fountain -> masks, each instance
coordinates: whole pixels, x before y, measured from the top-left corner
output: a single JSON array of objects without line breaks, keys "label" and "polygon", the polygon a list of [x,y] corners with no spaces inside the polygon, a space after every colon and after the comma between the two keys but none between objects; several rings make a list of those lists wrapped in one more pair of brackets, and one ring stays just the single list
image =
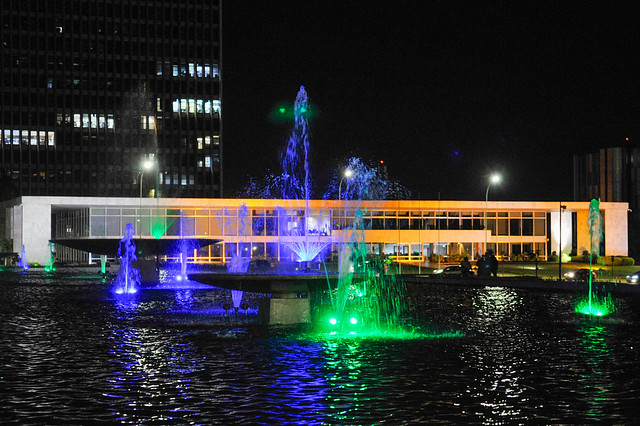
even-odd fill
[{"label": "fountain", "polygon": [[44,268],[45,272],[54,272],[56,269],[54,263],[55,248],[53,243],[50,243],[49,246],[50,250],[49,254],[50,254],[49,262],[46,264]]},{"label": "fountain", "polygon": [[26,252],[25,247],[23,244],[21,250],[19,257],[18,264],[18,266],[26,271],[29,267],[29,266],[26,260]]},{"label": "fountain", "polygon": [[[283,173],[281,177],[270,179],[271,187],[260,190],[262,196],[271,194],[275,188],[279,196],[286,200],[304,200],[306,209],[303,218],[297,207],[288,212],[285,207],[278,208],[281,243],[292,251],[300,265],[296,275],[262,275],[230,274],[223,276],[216,274],[191,274],[190,279],[238,291],[247,291],[272,294],[270,298],[261,298],[257,321],[269,324],[286,324],[311,322],[311,298],[314,302],[314,310],[320,317],[329,316],[333,334],[343,331],[349,334],[387,334],[400,331],[398,326],[403,306],[403,283],[396,279],[396,275],[389,272],[382,260],[367,255],[367,246],[364,241],[364,223],[362,210],[357,210],[356,219],[339,233],[340,241],[335,240],[336,235],[309,235],[311,184],[309,168],[309,138],[307,118],[310,103],[303,85],[296,98],[294,112],[295,120],[293,130],[282,158]],[[375,169],[369,168],[355,158],[349,161],[357,171],[353,183],[345,193],[353,206],[357,206],[358,200],[389,195],[391,186]],[[325,268],[325,274],[299,274],[300,269],[307,272],[307,263],[319,259],[322,252],[332,241],[340,245],[339,274],[329,274]],[[229,272],[246,272],[244,259],[236,253],[229,264]],[[234,306],[241,304],[241,300],[238,296],[234,301]],[[327,295],[331,303],[324,303]]]},{"label": "fountain", "polygon": [[308,118],[310,111],[309,101],[305,87],[301,86],[294,105],[294,127],[281,160],[283,169],[281,195],[283,199],[303,199],[305,203],[305,214],[301,224],[296,221],[290,222],[290,217],[295,217],[294,212],[289,212],[279,209],[280,220],[285,219],[284,223],[290,224],[295,226],[288,227],[287,231],[292,238],[285,243],[297,257],[297,261],[303,265],[302,269],[307,269],[307,264],[318,258],[324,248],[329,245],[330,241],[324,241],[318,236],[310,237],[309,216],[311,211],[309,207],[309,201],[312,195],[311,186],[311,178],[309,164],[309,141]]},{"label": "fountain", "polygon": [[602,236],[602,220],[599,208],[599,200],[592,199],[589,210],[588,224],[590,235],[589,272],[588,283],[588,292],[587,297],[580,300],[575,308],[576,312],[586,315],[600,317],[605,316],[616,311],[610,294],[601,295],[592,281],[594,276],[591,272],[594,253],[597,254],[600,250],[600,244]]},{"label": "fountain", "polygon": [[140,271],[132,266],[132,262],[137,260],[136,250],[136,246],[133,240],[135,233],[133,225],[129,222],[126,226],[123,238],[120,241],[120,245],[118,249],[118,255],[120,258],[120,269],[115,282],[115,292],[118,294],[133,294],[137,292],[137,287],[140,283]]},{"label": "fountain", "polygon": [[[244,257],[243,252],[236,247],[234,251],[231,254],[231,258],[227,266],[228,273],[246,273],[249,267],[250,257]],[[246,205],[242,204],[238,212],[238,217],[240,221],[240,225],[238,231],[240,235],[246,235],[246,228],[247,224],[246,221],[249,213]],[[233,306],[237,315],[239,309],[242,303],[243,291],[235,289],[231,290]]]}]

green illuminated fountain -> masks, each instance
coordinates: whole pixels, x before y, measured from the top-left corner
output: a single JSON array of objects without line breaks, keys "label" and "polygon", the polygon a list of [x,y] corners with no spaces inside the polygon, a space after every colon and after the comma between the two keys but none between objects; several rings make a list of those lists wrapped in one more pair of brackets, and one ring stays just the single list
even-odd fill
[{"label": "green illuminated fountain", "polygon": [[614,312],[615,308],[610,294],[599,294],[596,287],[593,282],[592,272],[591,274],[593,253],[599,253],[599,249],[602,235],[602,219],[599,208],[599,200],[592,199],[589,209],[588,223],[590,235],[590,246],[588,288],[588,293],[586,297],[578,301],[575,311],[580,314],[599,317],[605,316]]}]

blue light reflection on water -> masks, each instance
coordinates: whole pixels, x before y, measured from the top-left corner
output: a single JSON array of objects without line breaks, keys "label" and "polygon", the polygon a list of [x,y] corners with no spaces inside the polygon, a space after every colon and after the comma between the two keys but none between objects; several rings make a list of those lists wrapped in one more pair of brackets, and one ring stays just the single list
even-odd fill
[{"label": "blue light reflection on water", "polygon": [[638,411],[636,402],[640,385],[640,342],[638,306],[633,299],[619,299],[615,318],[588,322],[573,312],[574,296],[489,288],[410,291],[416,326],[435,332],[460,330],[460,337],[400,340],[371,338],[341,339],[312,335],[306,327],[259,327],[251,323],[252,315],[227,318],[212,307],[228,296],[219,290],[143,290],[133,297],[115,297],[101,278],[71,279],[40,278],[32,269],[28,274],[1,275],[3,290],[0,294],[0,359],[3,393],[10,397],[0,399],[4,422],[45,423],[55,416],[60,422],[109,423],[291,424],[295,423],[356,424],[429,422],[442,421],[461,423],[586,423],[598,420],[615,423],[633,423]]}]

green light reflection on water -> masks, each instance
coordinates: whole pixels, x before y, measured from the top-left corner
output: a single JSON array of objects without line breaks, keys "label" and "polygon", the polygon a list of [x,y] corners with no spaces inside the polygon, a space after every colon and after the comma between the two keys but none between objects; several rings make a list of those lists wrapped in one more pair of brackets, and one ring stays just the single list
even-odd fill
[{"label": "green light reflection on water", "polygon": [[609,326],[592,322],[585,322],[579,325],[578,331],[582,333],[582,338],[580,341],[580,345],[586,360],[586,366],[587,370],[580,376],[579,384],[582,385],[583,393],[587,398],[588,410],[585,414],[590,418],[597,420],[601,419],[607,415],[609,410],[606,404],[611,399],[607,396],[612,392],[613,386],[612,379],[606,366],[612,362],[611,357],[614,355],[610,348],[608,339],[610,331]]}]

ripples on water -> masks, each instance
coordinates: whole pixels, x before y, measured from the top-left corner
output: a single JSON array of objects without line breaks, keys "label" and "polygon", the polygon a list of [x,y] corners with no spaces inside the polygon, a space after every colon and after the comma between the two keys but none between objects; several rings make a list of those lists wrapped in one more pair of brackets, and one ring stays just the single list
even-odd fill
[{"label": "ripples on water", "polygon": [[227,320],[219,304],[227,296],[224,291],[212,289],[145,290],[133,297],[115,298],[100,278],[64,270],[53,277],[32,269],[25,274],[0,272],[0,315],[1,407],[3,423],[35,424],[140,423],[175,424],[405,424],[417,422],[495,423],[584,423],[602,420],[608,423],[634,423],[638,414],[640,378],[638,299],[617,299],[617,314],[599,321],[588,321],[572,312],[577,295],[530,292],[493,288],[473,289],[410,287],[410,323],[423,336],[411,339],[375,338],[337,338],[313,332],[309,326],[265,328],[253,324],[254,310],[236,320]]}]

